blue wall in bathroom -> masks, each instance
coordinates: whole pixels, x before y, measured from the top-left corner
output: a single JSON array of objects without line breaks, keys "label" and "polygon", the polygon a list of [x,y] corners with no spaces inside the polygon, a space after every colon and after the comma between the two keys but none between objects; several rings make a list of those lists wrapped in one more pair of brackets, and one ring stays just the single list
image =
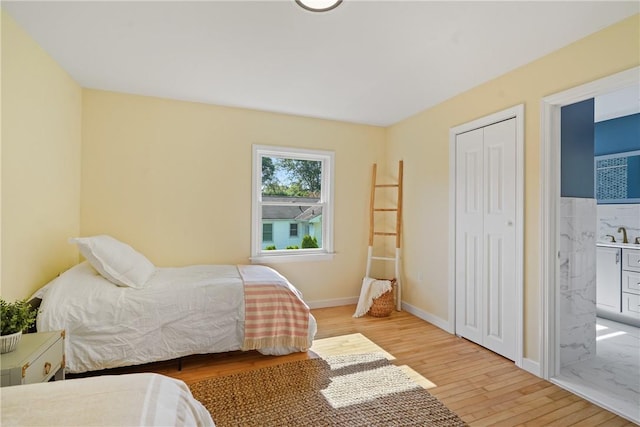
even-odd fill
[{"label": "blue wall in bathroom", "polygon": [[594,198],[594,135],[595,131],[594,116],[594,100],[590,99],[561,108],[561,197]]},{"label": "blue wall in bathroom", "polygon": [[639,150],[640,150],[640,113],[635,114],[595,123],[595,156]]}]

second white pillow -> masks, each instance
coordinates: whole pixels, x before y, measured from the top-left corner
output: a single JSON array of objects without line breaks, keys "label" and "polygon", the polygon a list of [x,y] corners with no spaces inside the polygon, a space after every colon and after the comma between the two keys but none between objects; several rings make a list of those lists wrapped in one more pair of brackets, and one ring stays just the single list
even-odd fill
[{"label": "second white pillow", "polygon": [[104,277],[116,285],[137,288],[143,288],[155,270],[155,266],[143,255],[128,245],[108,235],[97,235],[99,236],[70,238],[69,242],[77,245],[81,253],[94,268]]}]

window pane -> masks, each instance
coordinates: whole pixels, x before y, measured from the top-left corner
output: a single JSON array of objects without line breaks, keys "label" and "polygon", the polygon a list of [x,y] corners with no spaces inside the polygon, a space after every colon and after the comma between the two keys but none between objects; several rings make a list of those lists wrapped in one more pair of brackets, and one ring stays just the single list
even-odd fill
[{"label": "window pane", "polygon": [[[265,225],[272,225],[271,234],[272,240],[269,242],[274,244],[278,250],[310,248],[322,248],[322,234],[323,218],[321,205],[296,204],[296,200],[318,202],[318,199],[298,198],[277,198],[265,197],[262,202],[285,203],[287,204],[262,205],[262,218],[263,230]],[[263,231],[263,242],[265,235]]]},{"label": "window pane", "polygon": [[262,234],[262,238],[263,242],[272,242],[273,240],[273,224],[271,223],[263,223],[262,226],[262,230],[263,230]]},{"label": "window pane", "polygon": [[322,177],[322,162],[320,161],[262,156],[262,171],[261,190],[263,196],[306,197],[319,198],[321,193]]}]

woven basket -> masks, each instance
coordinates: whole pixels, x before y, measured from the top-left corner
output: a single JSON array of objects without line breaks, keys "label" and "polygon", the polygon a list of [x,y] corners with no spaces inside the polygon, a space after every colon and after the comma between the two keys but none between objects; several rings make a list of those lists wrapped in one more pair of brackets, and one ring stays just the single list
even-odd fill
[{"label": "woven basket", "polygon": [[22,337],[22,331],[7,335],[0,336],[0,353],[2,354],[11,352],[15,350],[18,344]]},{"label": "woven basket", "polygon": [[374,317],[387,317],[391,314],[395,307],[395,301],[396,279],[391,279],[392,289],[389,291],[374,299],[372,304],[367,314]]}]

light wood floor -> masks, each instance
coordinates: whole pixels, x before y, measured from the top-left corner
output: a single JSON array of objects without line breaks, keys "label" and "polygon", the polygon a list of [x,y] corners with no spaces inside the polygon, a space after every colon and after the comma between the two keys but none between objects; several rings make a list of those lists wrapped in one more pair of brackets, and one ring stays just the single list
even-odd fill
[{"label": "light wood floor", "polygon": [[[408,366],[436,385],[428,390],[472,426],[634,426],[634,424],[578,397],[517,367],[510,361],[468,341],[449,334],[434,326],[405,312],[395,312],[388,318],[352,317],[355,305],[311,310],[318,321],[317,339],[356,333],[360,333],[393,355],[395,364]],[[263,356],[256,352],[233,352],[221,354],[193,356],[183,359],[183,371],[177,371],[177,362],[166,362],[109,371],[105,373],[142,372],[155,372],[181,379],[188,383],[208,378],[316,356],[310,352],[277,357]]]}]

